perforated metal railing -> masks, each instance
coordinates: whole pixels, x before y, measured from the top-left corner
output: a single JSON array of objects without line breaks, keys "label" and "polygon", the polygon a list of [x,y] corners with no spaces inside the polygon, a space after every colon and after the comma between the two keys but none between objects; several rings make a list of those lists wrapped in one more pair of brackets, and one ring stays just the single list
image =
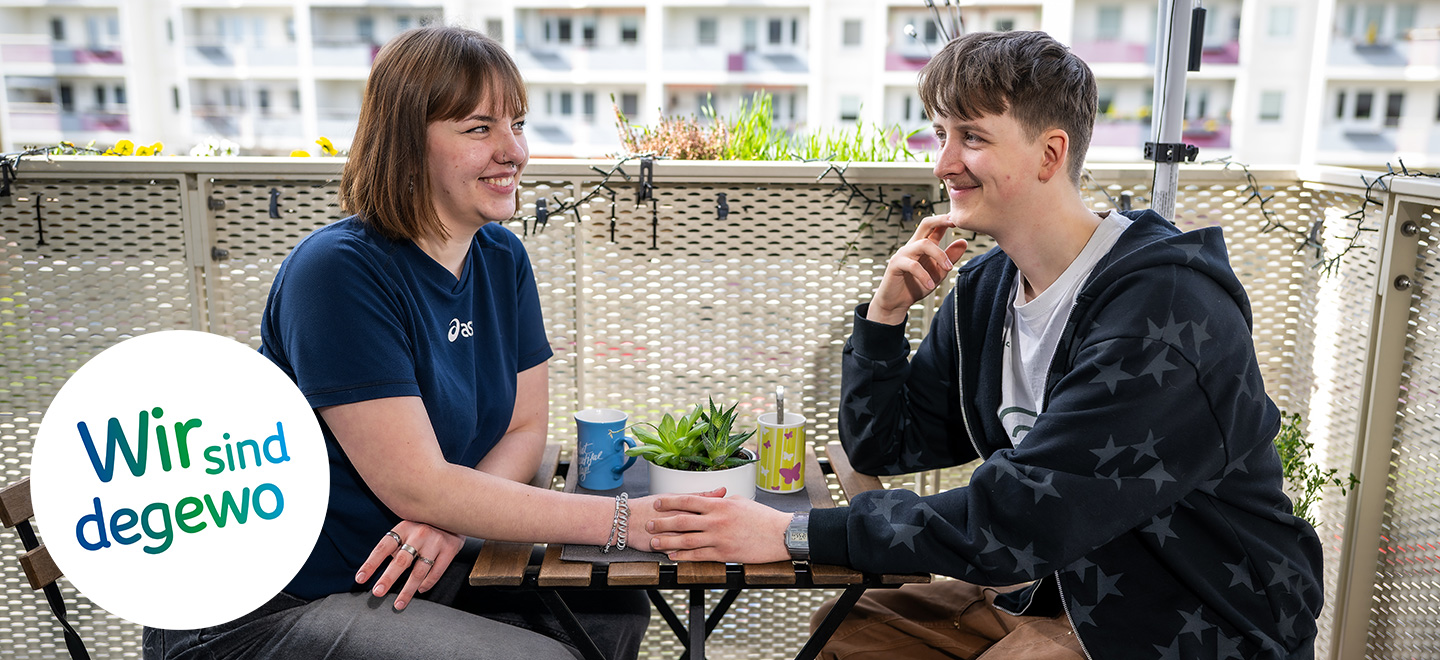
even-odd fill
[{"label": "perforated metal railing", "polygon": [[[640,421],[714,397],[739,404],[747,418],[767,408],[775,385],[785,385],[819,445],[835,437],[840,352],[855,304],[869,297],[890,253],[911,231],[863,200],[934,200],[937,190],[928,165],[854,166],[846,174],[864,196],[853,196],[818,164],[711,164],[660,162],[656,168],[655,205],[636,206],[634,183],[612,178],[606,191],[540,227],[516,221],[507,226],[523,236],[535,270],[555,357],[551,362],[551,438],[568,441],[573,435],[572,412],[584,407],[619,407]],[[69,374],[100,350],[130,336],[161,329],[200,328],[258,346],[257,330],[270,280],[289,249],[309,231],[341,217],[334,201],[339,165],[332,160],[62,159],[24,164],[16,200],[0,205],[0,469],[6,482],[27,474],[31,440],[49,401]],[[1374,607],[1328,604],[1317,649],[1321,657],[1339,657],[1336,627],[1363,624],[1368,654],[1378,658],[1436,654],[1434,544],[1440,537],[1435,515],[1433,415],[1433,307],[1423,295],[1434,264],[1421,258],[1408,333],[1403,387],[1366,393],[1376,367],[1367,357],[1385,232],[1366,232],[1335,274],[1322,277],[1288,233],[1265,230],[1265,219],[1239,172],[1197,167],[1184,170],[1175,221],[1182,227],[1225,226],[1232,261],[1254,305],[1256,345],[1270,395],[1285,409],[1303,413],[1321,465],[1349,470],[1368,409],[1402,409],[1393,433],[1370,443],[1394,443],[1394,465],[1381,480],[1395,495],[1379,499],[1385,535],[1353,540],[1344,530],[1376,505],[1331,494],[1319,510],[1327,554],[1326,593],[1376,593]],[[760,591],[743,594],[709,646],[711,658],[772,658],[792,654],[823,592]],[[1325,171],[1302,178],[1290,171],[1257,172],[1271,217],[1301,228],[1324,216],[1325,239],[1332,252],[1356,224],[1347,214],[1359,206],[1358,176]],[[5,592],[0,637],[8,658],[50,658],[60,652],[48,612],[23,582],[13,537],[0,534],[0,586]],[[551,208],[589,193],[601,179],[589,162],[536,162],[528,170],[521,198],[527,215],[543,197]],[[138,629],[95,608],[66,585],[66,595],[97,658],[136,657]],[[1148,169],[1098,169],[1086,199],[1099,210],[1126,192],[1143,207],[1150,180]],[[968,468],[886,479],[889,484],[929,491],[963,485]],[[677,657],[682,649],[656,617],[644,657]],[[918,344],[940,295],[913,310],[908,334]],[[1344,569],[1344,558],[1368,547],[1378,552],[1376,571]],[[1421,213],[1423,254],[1429,255],[1436,191]],[[1363,220],[1376,230],[1393,224],[1382,207]],[[726,193],[729,216],[718,219],[718,193]],[[983,236],[971,247],[971,256],[992,246]],[[38,224],[33,203],[42,194]]]}]

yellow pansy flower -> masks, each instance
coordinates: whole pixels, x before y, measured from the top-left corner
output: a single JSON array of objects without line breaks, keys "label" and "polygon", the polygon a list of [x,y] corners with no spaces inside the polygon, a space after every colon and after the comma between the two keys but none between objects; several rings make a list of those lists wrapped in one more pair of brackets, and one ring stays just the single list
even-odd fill
[{"label": "yellow pansy flower", "polygon": [[292,157],[309,157],[311,154],[304,150],[298,149],[291,152],[290,155]]},{"label": "yellow pansy flower", "polygon": [[134,143],[129,140],[122,139],[114,145],[113,149],[119,156],[129,156],[135,153]]},{"label": "yellow pansy flower", "polygon": [[333,144],[328,138],[322,136],[315,141],[321,148],[323,154],[327,156],[334,156],[338,155],[338,151]]}]

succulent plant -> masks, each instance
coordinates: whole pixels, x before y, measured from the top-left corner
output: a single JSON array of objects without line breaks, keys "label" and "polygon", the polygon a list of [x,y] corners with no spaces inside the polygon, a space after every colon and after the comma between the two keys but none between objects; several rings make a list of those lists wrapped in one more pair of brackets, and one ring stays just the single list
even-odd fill
[{"label": "succulent plant", "polygon": [[658,425],[643,423],[632,426],[633,433],[640,444],[626,450],[626,455],[643,457],[658,466],[679,470],[700,471],[720,470],[747,464],[757,460],[739,453],[740,448],[755,432],[732,433],[737,416],[735,404],[723,410],[711,398],[708,410],[697,405],[688,413],[678,417],[666,413]]}]

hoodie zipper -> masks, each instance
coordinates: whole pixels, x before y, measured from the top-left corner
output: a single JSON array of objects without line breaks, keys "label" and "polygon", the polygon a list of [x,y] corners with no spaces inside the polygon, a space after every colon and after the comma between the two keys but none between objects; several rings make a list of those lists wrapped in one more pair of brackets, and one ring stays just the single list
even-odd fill
[{"label": "hoodie zipper", "polygon": [[976,452],[977,457],[986,458],[979,446],[969,420],[966,404],[964,385],[964,366],[963,347],[960,334],[959,300],[962,289],[957,281],[957,285],[954,289],[955,295],[952,302],[953,322],[957,360],[957,388],[962,417],[962,423],[967,436]]},{"label": "hoodie zipper", "polygon": [[[968,413],[965,408],[963,347],[960,334],[959,299],[962,288],[956,284],[954,304],[952,306],[957,362],[957,387],[962,415],[962,422],[978,457],[982,454],[969,423]],[[1061,580],[1060,571],[1056,570],[1054,574],[1062,605],[1068,622],[1086,659],[1093,660],[1073,620]],[[1077,297],[1077,304],[1073,304],[1067,316],[1066,324],[1067,328],[1073,323],[1075,311],[1079,301]],[[1047,378],[1044,406],[1048,406],[1051,385],[1050,378],[1053,373],[1053,368]]]},{"label": "hoodie zipper", "polygon": [[1093,660],[1085,645],[1083,639],[1080,635],[1071,615],[1068,599],[1065,595],[1064,589],[1060,577],[1060,572],[1056,570],[1055,574],[1057,586],[1066,617],[1086,659]]}]

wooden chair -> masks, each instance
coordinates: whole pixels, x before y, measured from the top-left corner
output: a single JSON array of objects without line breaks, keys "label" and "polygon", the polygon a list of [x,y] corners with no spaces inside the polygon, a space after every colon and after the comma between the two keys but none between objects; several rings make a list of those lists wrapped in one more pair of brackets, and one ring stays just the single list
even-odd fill
[{"label": "wooden chair", "polygon": [[73,660],[89,660],[90,656],[79,635],[67,619],[66,608],[56,581],[63,575],[47,549],[39,542],[30,523],[33,511],[28,477],[0,489],[0,521],[7,527],[14,528],[20,537],[26,550],[20,557],[20,561],[32,589],[42,590],[54,615],[64,630],[65,644]]}]

